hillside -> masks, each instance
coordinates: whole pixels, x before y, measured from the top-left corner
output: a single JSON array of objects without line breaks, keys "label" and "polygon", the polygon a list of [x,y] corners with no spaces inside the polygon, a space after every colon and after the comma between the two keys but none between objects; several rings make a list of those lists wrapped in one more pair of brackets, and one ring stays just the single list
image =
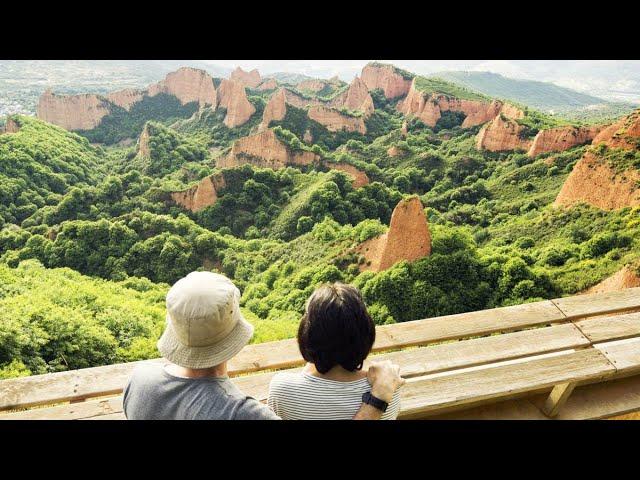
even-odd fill
[{"label": "hillside", "polygon": [[[637,178],[639,149],[638,112],[609,123],[587,126],[545,114],[533,106],[496,97],[450,81],[419,76],[386,64],[370,63],[348,84],[335,80],[305,79],[295,85],[271,84],[256,71],[234,70],[232,78],[215,78],[203,70],[183,67],[140,89],[66,95],[50,91],[40,97],[39,118],[10,115],[0,136],[0,320],[0,375],[12,376],[61,370],[157,356],[154,345],[162,325],[162,300],[168,286],[195,269],[215,270],[231,277],[241,290],[244,313],[257,328],[256,342],[293,336],[307,298],[318,284],[338,280],[359,286],[377,325],[536,301],[584,291],[639,264],[640,230]],[[607,168],[607,175],[590,175],[595,168]],[[124,305],[117,305],[117,296],[127,297]],[[56,297],[54,284],[66,290]]]},{"label": "hillside", "polygon": [[546,82],[508,78],[495,73],[487,72],[450,71],[437,73],[432,76],[447,80],[492,97],[505,99],[527,105],[533,108],[571,120],[594,121],[604,120],[617,117],[631,112],[634,108],[633,104],[611,102],[592,96]]}]

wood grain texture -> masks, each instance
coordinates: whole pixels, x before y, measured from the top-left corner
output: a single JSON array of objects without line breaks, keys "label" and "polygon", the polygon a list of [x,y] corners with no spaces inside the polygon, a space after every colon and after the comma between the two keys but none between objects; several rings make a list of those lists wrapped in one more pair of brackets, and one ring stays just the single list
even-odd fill
[{"label": "wood grain texture", "polygon": [[575,322],[576,325],[592,343],[616,340],[640,336],[640,312],[634,313],[624,314],[593,318],[582,320]]},{"label": "wood grain texture", "polygon": [[640,338],[634,338],[630,339],[611,342],[607,342],[595,345],[596,349],[602,352],[606,357],[615,367],[619,375],[624,375],[637,372],[640,373]]},{"label": "wood grain texture", "polygon": [[567,317],[572,319],[580,317],[619,312],[640,308],[640,287],[636,287],[613,292],[599,293],[579,295],[554,299],[552,301]]},{"label": "wood grain texture", "polygon": [[402,392],[402,418],[419,418],[430,412],[447,407],[487,401],[492,401],[529,391],[554,386],[561,383],[603,378],[615,374],[615,369],[598,349],[589,348],[571,353],[518,363],[432,378],[419,378],[414,381],[408,381],[404,386]]}]

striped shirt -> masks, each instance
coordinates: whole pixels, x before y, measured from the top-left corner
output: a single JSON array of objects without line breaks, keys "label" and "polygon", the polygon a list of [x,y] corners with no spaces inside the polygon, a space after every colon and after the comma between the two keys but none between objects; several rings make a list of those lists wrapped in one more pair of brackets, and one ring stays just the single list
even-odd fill
[{"label": "striped shirt", "polygon": [[[347,420],[352,419],[361,407],[363,393],[370,391],[371,387],[366,377],[355,381],[345,382],[326,379],[314,376],[304,372],[298,373],[282,372],[275,375],[270,384],[268,403],[269,407],[281,418],[287,420]],[[382,420],[392,420],[396,418],[400,409],[399,391],[396,391],[393,398],[386,411],[382,416]]]}]

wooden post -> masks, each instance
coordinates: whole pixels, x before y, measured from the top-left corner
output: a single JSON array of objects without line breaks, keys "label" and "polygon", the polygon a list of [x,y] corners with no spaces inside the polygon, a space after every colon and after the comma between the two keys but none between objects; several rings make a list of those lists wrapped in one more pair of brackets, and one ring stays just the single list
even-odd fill
[{"label": "wooden post", "polygon": [[559,411],[568,399],[576,385],[575,383],[564,383],[555,386],[547,398],[543,407],[543,413],[551,418],[556,417]]}]

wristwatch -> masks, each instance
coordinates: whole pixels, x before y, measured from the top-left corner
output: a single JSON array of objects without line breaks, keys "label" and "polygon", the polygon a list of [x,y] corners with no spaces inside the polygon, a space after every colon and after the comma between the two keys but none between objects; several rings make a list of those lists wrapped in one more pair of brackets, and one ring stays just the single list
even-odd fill
[{"label": "wristwatch", "polygon": [[362,395],[362,402],[366,404],[370,405],[384,413],[388,407],[388,403],[372,395],[369,390]]}]

